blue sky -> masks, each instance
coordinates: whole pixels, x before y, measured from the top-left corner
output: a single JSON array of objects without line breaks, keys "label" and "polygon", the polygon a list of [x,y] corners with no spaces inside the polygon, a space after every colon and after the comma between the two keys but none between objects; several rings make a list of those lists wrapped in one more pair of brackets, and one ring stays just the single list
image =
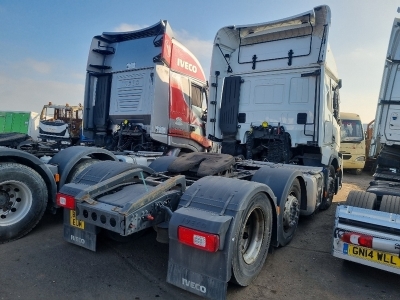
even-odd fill
[{"label": "blue sky", "polygon": [[201,1],[187,0],[154,0],[140,1],[116,0],[112,1],[100,0],[0,0],[0,110],[24,110],[40,112],[42,106],[50,101],[57,104],[68,103],[72,105],[83,102],[84,85],[86,62],[92,37],[106,31],[119,31],[132,30],[151,25],[164,18],[169,21],[179,41],[186,45],[200,60],[208,77],[212,43],[217,30],[226,25],[239,25],[257,23],[279,19],[307,11],[321,4],[329,4],[332,12],[332,23],[329,40],[336,59],[339,75],[343,82],[341,93],[341,110],[359,113],[366,124],[374,118],[387,46],[394,17],[400,17],[396,10],[400,3],[394,0],[325,0],[324,2],[312,0],[288,0],[284,1],[262,0],[205,0]]}]

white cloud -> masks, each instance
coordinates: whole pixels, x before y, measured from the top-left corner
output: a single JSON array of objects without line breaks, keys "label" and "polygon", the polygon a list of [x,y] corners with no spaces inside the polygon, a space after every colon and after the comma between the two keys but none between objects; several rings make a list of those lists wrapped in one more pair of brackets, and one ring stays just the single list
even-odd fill
[{"label": "white cloud", "polygon": [[53,68],[53,64],[48,62],[39,61],[32,59],[28,58],[23,64],[27,67],[38,73],[43,74],[47,74],[51,73]]},{"label": "white cloud", "polygon": [[7,74],[0,74],[0,97],[2,105],[2,109],[9,110],[29,111],[40,112],[43,105],[52,102],[56,104],[61,104],[68,103],[71,105],[76,105],[83,102],[84,88],[84,84],[71,84],[57,81],[45,80],[37,80],[30,78],[18,78],[18,79],[7,76]]},{"label": "white cloud", "polygon": [[71,78],[84,82],[86,77],[86,73],[77,73],[75,72],[70,74]]},{"label": "white cloud", "polygon": [[114,31],[118,32],[122,32],[133,31],[141,29],[148,27],[149,27],[148,25],[144,25],[132,24],[123,23],[118,26],[119,27],[114,28]]},{"label": "white cloud", "polygon": [[196,37],[191,35],[185,30],[179,31],[174,31],[176,39],[191,51],[197,58],[200,61],[205,73],[207,79],[209,75],[209,69],[211,61],[213,42],[210,40],[202,40]]}]

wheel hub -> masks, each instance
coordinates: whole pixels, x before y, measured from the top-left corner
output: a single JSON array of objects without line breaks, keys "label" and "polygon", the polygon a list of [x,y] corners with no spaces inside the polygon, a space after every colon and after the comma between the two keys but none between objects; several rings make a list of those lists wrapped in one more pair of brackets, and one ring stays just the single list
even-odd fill
[{"label": "wheel hub", "polygon": [[283,224],[285,228],[296,226],[299,216],[300,208],[298,199],[294,196],[293,195],[289,195],[285,204],[284,212],[283,217]]}]

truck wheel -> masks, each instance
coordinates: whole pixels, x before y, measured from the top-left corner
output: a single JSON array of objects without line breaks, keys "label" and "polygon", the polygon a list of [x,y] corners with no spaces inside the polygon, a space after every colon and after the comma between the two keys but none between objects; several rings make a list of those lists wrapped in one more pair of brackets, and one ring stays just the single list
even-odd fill
[{"label": "truck wheel", "polygon": [[65,182],[66,184],[72,182],[77,176],[80,173],[85,169],[91,165],[100,161],[101,160],[96,159],[87,158],[83,159],[73,167],[68,176]]},{"label": "truck wheel", "polygon": [[385,212],[397,214],[400,214],[400,197],[391,195],[384,195],[382,198],[382,199],[379,210]]},{"label": "truck wheel", "polygon": [[48,194],[46,184],[40,175],[35,171],[27,166],[15,163],[0,163],[0,243],[8,242],[22,237],[32,230],[40,220],[46,209],[48,198]]},{"label": "truck wheel", "polygon": [[237,232],[235,234],[235,244],[233,252],[232,269],[232,282],[241,286],[248,286],[254,278],[258,275],[261,270],[267,255],[270,244],[272,231],[272,223],[273,217],[271,204],[267,196],[263,193],[258,193],[252,197],[247,207],[243,212],[240,218]]},{"label": "truck wheel", "polygon": [[280,246],[284,246],[288,244],[293,238],[297,227],[300,214],[301,194],[301,188],[298,179],[294,179],[287,195],[284,203],[280,205],[281,207],[280,221],[282,230],[279,231],[279,240]]},{"label": "truck wheel", "polygon": [[350,191],[346,200],[345,205],[351,206],[368,209],[374,209],[376,205],[377,198],[375,194],[367,192],[361,191]]},{"label": "truck wheel", "polygon": [[331,164],[329,167],[329,171],[328,186],[326,190],[327,195],[326,196],[324,195],[321,202],[320,206],[320,210],[325,210],[329,208],[331,206],[335,192],[335,170],[333,166]]}]

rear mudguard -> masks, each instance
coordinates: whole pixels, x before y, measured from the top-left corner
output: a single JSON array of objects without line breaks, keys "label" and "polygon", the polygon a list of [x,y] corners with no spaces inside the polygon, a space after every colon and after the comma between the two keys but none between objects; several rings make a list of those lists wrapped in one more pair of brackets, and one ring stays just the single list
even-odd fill
[{"label": "rear mudguard", "polygon": [[[277,205],[282,213],[283,212],[286,198],[292,183],[295,178],[299,180],[301,188],[301,199],[300,210],[307,210],[307,192],[305,182],[303,177],[303,173],[299,170],[288,168],[282,165],[277,164],[276,167],[263,167],[256,171],[252,178],[252,181],[262,183],[268,186],[273,192],[277,199]],[[279,218],[277,218],[272,235],[271,244],[276,247],[279,245],[279,236],[278,232],[283,229],[281,229],[283,225]],[[313,206],[315,207],[315,203]]]},{"label": "rear mudguard", "polygon": [[[267,195],[273,209],[274,221],[276,217],[276,198],[270,188],[264,184],[236,179],[212,176],[208,176],[199,180],[187,189],[181,198],[178,209],[174,212],[169,225],[169,257],[167,281],[172,284],[198,295],[212,299],[225,299],[226,295],[227,283],[231,278],[232,259],[235,241],[235,233],[240,225],[241,217],[251,198],[256,194],[261,192]],[[177,232],[180,225],[205,232],[219,234],[221,243],[218,252],[212,253],[190,247],[179,242]]]},{"label": "rear mudguard", "polygon": [[118,161],[116,156],[110,152],[104,149],[92,147],[78,146],[74,146],[65,149],[56,154],[49,162],[49,164],[54,164],[58,166],[58,172],[60,175],[60,179],[58,185],[59,190],[66,182],[65,182],[69,174],[73,168],[83,157],[88,156],[101,160],[111,160]]}]

